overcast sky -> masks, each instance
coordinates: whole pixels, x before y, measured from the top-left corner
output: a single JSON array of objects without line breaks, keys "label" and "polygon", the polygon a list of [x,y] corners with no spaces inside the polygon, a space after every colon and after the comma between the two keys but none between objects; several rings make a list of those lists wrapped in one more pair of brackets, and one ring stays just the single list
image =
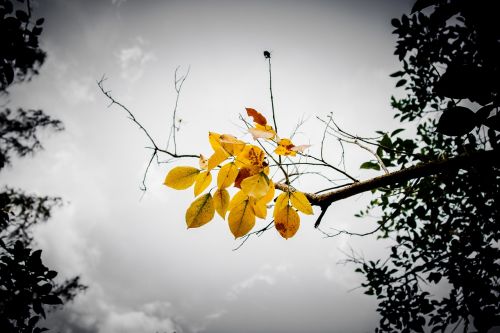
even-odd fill
[{"label": "overcast sky", "polygon": [[[281,136],[288,136],[300,119],[306,120],[295,142],[311,144],[311,153],[318,153],[323,128],[317,118],[332,113],[338,124],[352,133],[371,137],[375,130],[392,130],[399,125],[393,120],[388,98],[397,92],[389,75],[400,67],[393,54],[395,39],[391,34],[390,19],[408,11],[412,1],[226,1],[38,0],[34,15],[46,18],[41,39],[48,56],[39,76],[30,83],[12,88],[10,106],[40,108],[65,122],[65,132],[43,134],[45,150],[33,157],[14,161],[14,167],[0,173],[1,181],[35,193],[62,196],[67,204],[56,211],[52,220],[35,231],[45,262],[65,277],[79,274],[90,288],[63,311],[51,316],[50,325],[62,332],[132,332],[372,332],[378,321],[375,299],[362,294],[360,275],[353,272],[356,266],[339,264],[351,247],[371,259],[384,254],[388,244],[369,238],[327,237],[313,228],[314,218],[302,217],[301,228],[294,238],[284,241],[274,229],[248,241],[239,251],[232,251],[238,244],[228,230],[227,224],[217,217],[203,228],[186,230],[183,213],[193,199],[191,190],[179,192],[161,185],[167,172],[175,165],[197,165],[194,159],[153,166],[147,178],[148,191],[143,195],[139,188],[148,159],[147,140],[119,108],[110,107],[95,83],[105,74],[107,87],[116,99],[128,106],[159,142],[166,143],[175,96],[173,81],[175,68],[191,71],[181,94],[178,112],[183,124],[178,137],[178,149],[185,153],[210,155],[207,132],[231,133],[249,141],[237,116],[250,106],[270,117],[267,63],[261,52],[272,51],[275,103]],[[374,220],[352,217],[370,200],[370,194],[363,194],[333,205],[323,220],[323,230],[342,229],[365,232],[375,227]],[[355,177],[366,178],[377,173],[359,171],[359,164],[372,158],[355,146],[346,151],[346,167]],[[325,186],[319,180],[295,185],[305,191],[316,191]],[[338,163],[341,151],[332,139],[327,148],[333,163]]]}]

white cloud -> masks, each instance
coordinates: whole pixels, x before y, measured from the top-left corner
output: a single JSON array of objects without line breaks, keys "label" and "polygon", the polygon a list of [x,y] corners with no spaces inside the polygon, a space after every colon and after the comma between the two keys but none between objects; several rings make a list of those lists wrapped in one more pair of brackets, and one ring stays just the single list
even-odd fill
[{"label": "white cloud", "polygon": [[145,51],[143,48],[145,42],[142,38],[138,37],[136,44],[130,47],[124,48],[119,51],[117,55],[120,63],[121,73],[122,78],[126,79],[130,82],[134,82],[138,80],[143,75],[144,71],[144,66],[149,62],[155,59],[154,53],[150,51]]},{"label": "white cloud", "polygon": [[53,313],[49,316],[48,322],[53,329],[58,329],[64,333],[155,333],[173,332],[182,333],[191,332],[191,330],[186,330],[175,318],[171,304],[168,302],[153,302],[144,304],[136,308],[121,308],[115,305],[110,302],[104,301],[106,295],[101,288],[93,285],[89,291],[84,295],[78,296],[74,303],[69,305],[61,311]]},{"label": "white cloud", "polygon": [[95,95],[94,91],[95,81],[87,77],[85,78],[77,79],[73,79],[69,80],[63,89],[63,95],[70,105],[74,105],[91,102],[95,101]]},{"label": "white cloud", "polygon": [[232,286],[224,298],[228,301],[235,301],[241,293],[247,290],[252,288],[261,283],[269,285],[273,285],[277,282],[276,275],[281,274],[287,273],[288,269],[287,265],[282,264],[275,267],[268,265],[261,267],[260,271],[249,277]]}]

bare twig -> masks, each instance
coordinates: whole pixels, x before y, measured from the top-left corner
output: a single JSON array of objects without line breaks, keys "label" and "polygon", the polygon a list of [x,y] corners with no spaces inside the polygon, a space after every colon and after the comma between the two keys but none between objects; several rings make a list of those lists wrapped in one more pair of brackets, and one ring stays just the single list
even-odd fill
[{"label": "bare twig", "polygon": [[270,229],[274,224],[274,220],[267,225],[263,228],[253,232],[249,233],[243,237],[242,241],[241,242],[238,246],[233,249],[233,251],[236,251],[240,249],[252,235],[260,236],[261,235],[266,231]]},{"label": "bare twig", "polygon": [[276,117],[274,105],[273,91],[272,88],[272,76],[271,61],[271,57],[269,52],[267,51],[264,52],[265,56],[268,60],[269,78],[269,86],[271,103],[272,113],[273,122],[275,131],[278,132]]},{"label": "bare twig", "polygon": [[109,107],[116,105],[122,109],[127,115],[130,120],[141,130],[148,140],[152,146],[149,148],[153,150],[150,158],[146,168],[143,176],[141,190],[146,192],[146,180],[148,171],[154,158],[158,156],[158,153],[162,153],[168,155],[173,158],[199,158],[199,155],[189,154],[178,154],[176,150],[172,152],[167,149],[161,149],[149,133],[142,124],[135,116],[130,109],[118,101],[112,96],[110,91],[105,90],[104,86],[105,76],[103,76],[97,83],[101,91],[110,102]]},{"label": "bare twig", "polygon": [[174,153],[177,153],[176,132],[180,129],[180,125],[178,126],[176,125],[177,121],[177,114],[178,104],[183,84],[188,76],[190,71],[190,66],[185,75],[178,77],[178,73],[179,67],[177,67],[174,74],[174,86],[176,93],[176,98],[174,107],[172,115],[172,123],[171,130],[167,142],[166,149],[168,150],[170,144],[170,140],[172,137],[174,148]]},{"label": "bare twig", "polygon": [[389,171],[382,160],[379,155],[368,147],[360,143],[359,140],[355,140],[352,143],[357,145],[361,148],[369,152],[370,153],[377,159],[378,163],[380,166],[384,171],[387,175],[389,172]]}]

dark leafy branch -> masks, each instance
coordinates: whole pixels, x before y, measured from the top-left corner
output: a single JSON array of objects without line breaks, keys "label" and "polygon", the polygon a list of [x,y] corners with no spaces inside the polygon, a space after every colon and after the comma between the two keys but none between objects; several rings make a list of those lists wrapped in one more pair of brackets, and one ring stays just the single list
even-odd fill
[{"label": "dark leafy branch", "polygon": [[[327,208],[334,202],[368,191],[376,190],[382,187],[391,186],[395,186],[409,180],[441,173],[463,168],[470,168],[471,166],[480,164],[491,165],[498,163],[500,159],[499,153],[494,150],[489,151],[481,151],[471,154],[466,154],[445,159],[422,163],[416,165],[408,168],[396,171],[363,181],[349,184],[342,188],[321,194],[305,193],[311,204],[321,207],[321,212],[314,226],[318,227]],[[286,184],[278,183],[274,186],[281,191],[288,191],[292,190]]]}]

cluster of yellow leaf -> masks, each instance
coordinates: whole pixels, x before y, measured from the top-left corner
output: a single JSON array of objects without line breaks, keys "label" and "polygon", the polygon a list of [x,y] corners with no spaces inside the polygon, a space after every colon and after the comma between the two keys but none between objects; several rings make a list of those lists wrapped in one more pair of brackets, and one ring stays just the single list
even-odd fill
[{"label": "cluster of yellow leaf", "polygon": [[[207,160],[202,154],[199,160],[199,168],[184,166],[175,167],[167,174],[164,184],[172,188],[179,190],[187,189],[194,184],[194,194],[196,198],[186,211],[185,218],[188,228],[194,228],[202,226],[212,220],[216,211],[224,220],[229,211],[227,218],[230,230],[236,239],[249,233],[255,225],[256,218],[266,219],[268,206],[275,197],[275,187],[273,182],[269,177],[269,169],[265,153],[260,147],[244,142],[229,134],[219,134],[209,131],[209,142],[214,152]],[[313,210],[307,198],[303,193],[297,191],[280,193],[275,200],[273,215],[275,226],[281,236],[287,239],[293,236],[299,228],[300,220],[297,210],[305,214],[313,214]],[[254,109],[247,108],[247,114],[253,118],[255,127],[248,129],[255,140],[260,138],[273,141],[277,146],[275,153],[279,155],[294,156],[309,146],[294,146],[289,139],[277,139],[277,135],[272,126],[268,125],[265,117]],[[212,171],[218,167],[217,186],[212,196],[211,190],[204,194],[199,195],[212,184]],[[231,199],[228,189],[232,185],[239,189]]]}]

